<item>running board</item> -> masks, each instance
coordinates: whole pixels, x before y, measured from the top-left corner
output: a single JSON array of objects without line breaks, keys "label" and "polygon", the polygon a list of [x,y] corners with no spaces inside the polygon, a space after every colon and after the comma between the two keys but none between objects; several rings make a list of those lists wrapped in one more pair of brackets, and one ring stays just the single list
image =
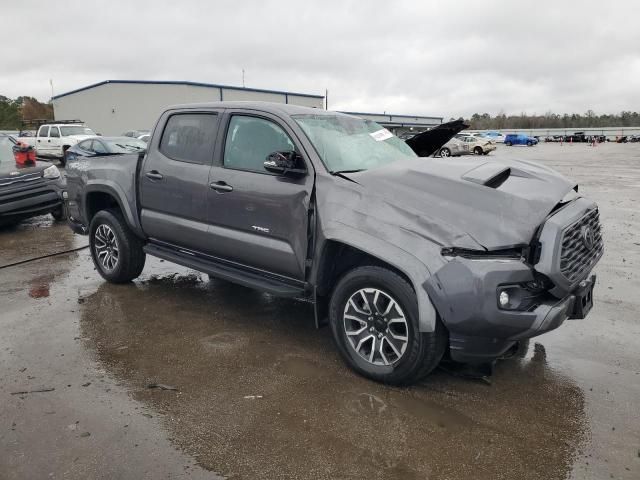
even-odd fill
[{"label": "running board", "polygon": [[214,277],[229,281],[244,286],[267,292],[273,295],[283,297],[298,297],[305,296],[306,292],[305,284],[301,282],[299,286],[294,285],[255,273],[239,269],[229,265],[223,265],[217,262],[192,254],[182,253],[171,248],[162,246],[155,244],[148,244],[144,246],[144,251],[148,254],[210,275]]}]

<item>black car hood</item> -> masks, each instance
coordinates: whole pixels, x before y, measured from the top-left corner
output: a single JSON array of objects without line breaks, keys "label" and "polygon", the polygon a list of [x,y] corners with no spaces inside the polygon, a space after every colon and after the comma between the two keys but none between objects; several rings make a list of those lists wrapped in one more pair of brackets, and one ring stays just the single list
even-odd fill
[{"label": "black car hood", "polygon": [[456,120],[450,122],[444,123],[417,135],[405,141],[419,157],[427,157],[435,153],[455,135],[465,129],[469,128],[469,125],[465,124],[463,120]]},{"label": "black car hood", "polygon": [[558,203],[574,188],[575,184],[549,168],[527,161],[489,161],[470,157],[453,162],[449,159],[419,158],[396,162],[383,167],[348,176],[364,188],[368,194],[380,197],[389,208],[380,208],[380,202],[369,199],[366,203],[373,206],[367,214],[382,221],[413,232],[444,246],[493,250],[529,244],[537,228]]},{"label": "black car hood", "polygon": [[52,164],[38,161],[34,165],[26,166],[19,166],[13,161],[0,161],[0,183],[4,183],[9,180],[18,180],[22,177],[27,176],[33,176],[33,174],[39,174]]}]

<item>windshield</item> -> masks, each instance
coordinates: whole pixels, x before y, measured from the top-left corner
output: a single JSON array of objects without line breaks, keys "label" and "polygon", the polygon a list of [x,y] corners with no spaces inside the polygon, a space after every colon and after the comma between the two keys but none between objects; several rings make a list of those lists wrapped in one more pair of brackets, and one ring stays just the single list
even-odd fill
[{"label": "windshield", "polygon": [[143,141],[138,139],[127,137],[121,137],[123,138],[108,139],[104,139],[105,143],[106,142],[111,153],[127,153],[136,152],[147,148],[147,144]]},{"label": "windshield", "polygon": [[327,168],[332,172],[365,170],[385,165],[399,160],[418,157],[411,148],[404,142],[376,123],[371,121],[342,115],[305,115],[293,115],[294,120],[298,123],[308,137]]},{"label": "windshield", "polygon": [[7,163],[9,162],[14,163],[15,161],[12,149],[14,143],[9,137],[5,136],[0,136],[0,163]]},{"label": "windshield", "polygon": [[61,126],[60,128],[62,137],[63,136],[80,135],[84,135],[95,136],[95,134],[90,128],[82,126]]}]

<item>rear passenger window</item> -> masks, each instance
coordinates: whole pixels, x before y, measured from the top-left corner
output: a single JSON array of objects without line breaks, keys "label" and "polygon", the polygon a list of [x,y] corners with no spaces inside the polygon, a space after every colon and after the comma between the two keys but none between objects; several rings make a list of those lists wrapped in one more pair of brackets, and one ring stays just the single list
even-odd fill
[{"label": "rear passenger window", "polygon": [[41,126],[37,136],[40,137],[48,137],[49,126]]},{"label": "rear passenger window", "polygon": [[253,171],[267,173],[264,168],[264,162],[269,154],[278,151],[295,151],[295,145],[285,131],[278,125],[268,120],[255,117],[235,115],[231,118],[225,144],[224,159],[224,166],[228,168]]},{"label": "rear passenger window", "polygon": [[168,120],[162,136],[159,150],[166,156],[174,160],[203,164],[211,163],[212,159],[217,125],[217,114],[192,114],[174,114]]},{"label": "rear passenger window", "polygon": [[50,130],[50,137],[54,138],[58,138],[60,137],[60,133],[58,127],[51,127]]}]

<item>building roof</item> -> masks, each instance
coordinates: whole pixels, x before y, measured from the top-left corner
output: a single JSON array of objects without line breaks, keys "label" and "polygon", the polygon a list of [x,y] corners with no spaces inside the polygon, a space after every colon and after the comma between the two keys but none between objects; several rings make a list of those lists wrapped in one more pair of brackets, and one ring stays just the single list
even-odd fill
[{"label": "building roof", "polygon": [[107,84],[139,84],[162,85],[173,85],[190,86],[214,88],[243,91],[289,95],[319,99],[323,99],[325,96],[302,93],[264,89],[248,88],[236,86],[186,81],[166,81],[144,80],[107,80],[93,84],[51,97],[53,100],[83,91]]}]

